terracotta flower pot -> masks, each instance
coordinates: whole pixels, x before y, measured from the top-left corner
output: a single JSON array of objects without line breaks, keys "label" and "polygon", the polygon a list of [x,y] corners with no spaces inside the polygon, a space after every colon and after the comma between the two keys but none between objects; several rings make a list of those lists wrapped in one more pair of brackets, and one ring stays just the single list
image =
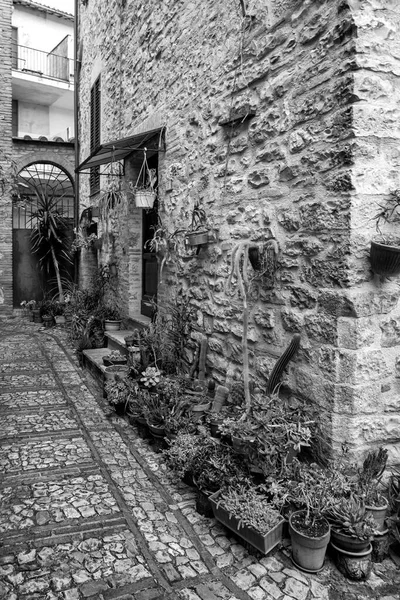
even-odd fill
[{"label": "terracotta flower pot", "polygon": [[365,551],[368,547],[370,543],[371,539],[361,539],[354,536],[347,535],[341,532],[332,529],[331,534],[331,538],[336,547],[346,551],[356,553]]},{"label": "terracotta flower pot", "polygon": [[378,506],[367,505],[365,506],[367,514],[371,514],[373,517],[377,525],[377,530],[382,533],[386,529],[385,520],[387,516],[388,507],[388,503],[385,501],[382,505]]},{"label": "terracotta flower pot", "polygon": [[329,542],[331,533],[330,529],[330,525],[326,519],[320,517],[322,528],[325,532],[315,537],[312,537],[300,531],[296,527],[296,520],[302,517],[305,511],[296,511],[289,517],[289,528],[292,545],[292,560],[295,565],[302,570],[312,573],[318,572],[323,568],[327,546]]},{"label": "terracotta flower pot", "polygon": [[121,320],[107,320],[107,318],[104,322],[104,327],[105,331],[119,331],[121,326]]}]

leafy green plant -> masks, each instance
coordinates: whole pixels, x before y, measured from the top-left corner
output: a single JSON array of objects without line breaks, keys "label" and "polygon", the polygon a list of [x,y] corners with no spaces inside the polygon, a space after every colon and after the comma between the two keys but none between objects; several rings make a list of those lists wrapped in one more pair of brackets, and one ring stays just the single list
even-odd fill
[{"label": "leafy green plant", "polygon": [[108,380],[105,384],[105,390],[107,394],[107,400],[112,405],[125,404],[125,411],[133,397],[136,397],[137,393],[137,382],[133,379],[129,377],[122,377],[117,374],[113,379]]},{"label": "leafy green plant", "polygon": [[378,506],[384,504],[386,502],[383,496],[383,489],[382,478],[386,467],[388,456],[388,451],[382,447],[381,447],[376,450],[373,450],[368,453],[363,462],[362,467],[358,469],[358,484],[359,490],[363,497],[366,504],[371,506]]},{"label": "leafy green plant", "polygon": [[57,282],[59,301],[64,301],[64,293],[60,271],[62,264],[72,263],[67,237],[68,221],[63,214],[60,204],[60,197],[42,187],[38,186],[32,182],[32,186],[35,193],[35,203],[32,203],[32,210],[30,221],[32,225],[31,238],[31,246],[32,252],[38,255],[41,268],[48,274],[50,273],[50,267],[53,266]]},{"label": "leafy green plant", "polygon": [[234,487],[231,486],[222,491],[218,499],[217,504],[223,506],[230,516],[238,519],[238,529],[245,526],[257,531],[263,535],[265,535],[282,520],[281,514],[268,502],[268,498],[255,487],[248,483],[244,483]]}]

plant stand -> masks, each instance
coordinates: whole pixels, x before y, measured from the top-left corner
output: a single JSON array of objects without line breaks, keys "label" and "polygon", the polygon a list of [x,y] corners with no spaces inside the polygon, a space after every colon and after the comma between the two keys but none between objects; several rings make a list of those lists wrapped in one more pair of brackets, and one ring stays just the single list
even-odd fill
[{"label": "plant stand", "polygon": [[366,580],[370,575],[372,567],[371,555],[372,551],[372,547],[371,543],[366,550],[356,553],[347,551],[337,547],[331,542],[331,545],[335,552],[335,560],[338,570],[345,576],[353,580]]},{"label": "plant stand", "polygon": [[388,529],[374,536],[372,543],[372,553],[371,557],[373,562],[378,563],[382,562],[389,554],[389,530]]}]

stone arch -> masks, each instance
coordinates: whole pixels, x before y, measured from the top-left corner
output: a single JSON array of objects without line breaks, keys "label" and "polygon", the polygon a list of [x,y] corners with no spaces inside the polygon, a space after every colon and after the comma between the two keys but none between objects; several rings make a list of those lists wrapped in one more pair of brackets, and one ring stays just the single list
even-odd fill
[{"label": "stone arch", "polygon": [[48,151],[38,151],[40,150],[21,155],[14,163],[16,173],[18,173],[24,168],[34,163],[50,163],[62,169],[70,177],[75,193],[75,185],[74,164],[66,157],[56,152]]}]

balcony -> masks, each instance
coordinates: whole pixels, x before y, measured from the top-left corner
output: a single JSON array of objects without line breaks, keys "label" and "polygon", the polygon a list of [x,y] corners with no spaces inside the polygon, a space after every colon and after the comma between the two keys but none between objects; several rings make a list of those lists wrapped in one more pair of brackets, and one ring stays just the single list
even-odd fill
[{"label": "balcony", "polygon": [[12,68],[17,71],[29,75],[71,83],[73,79],[73,61],[65,56],[58,55],[52,52],[46,52],[23,46],[14,44],[12,51]]}]

